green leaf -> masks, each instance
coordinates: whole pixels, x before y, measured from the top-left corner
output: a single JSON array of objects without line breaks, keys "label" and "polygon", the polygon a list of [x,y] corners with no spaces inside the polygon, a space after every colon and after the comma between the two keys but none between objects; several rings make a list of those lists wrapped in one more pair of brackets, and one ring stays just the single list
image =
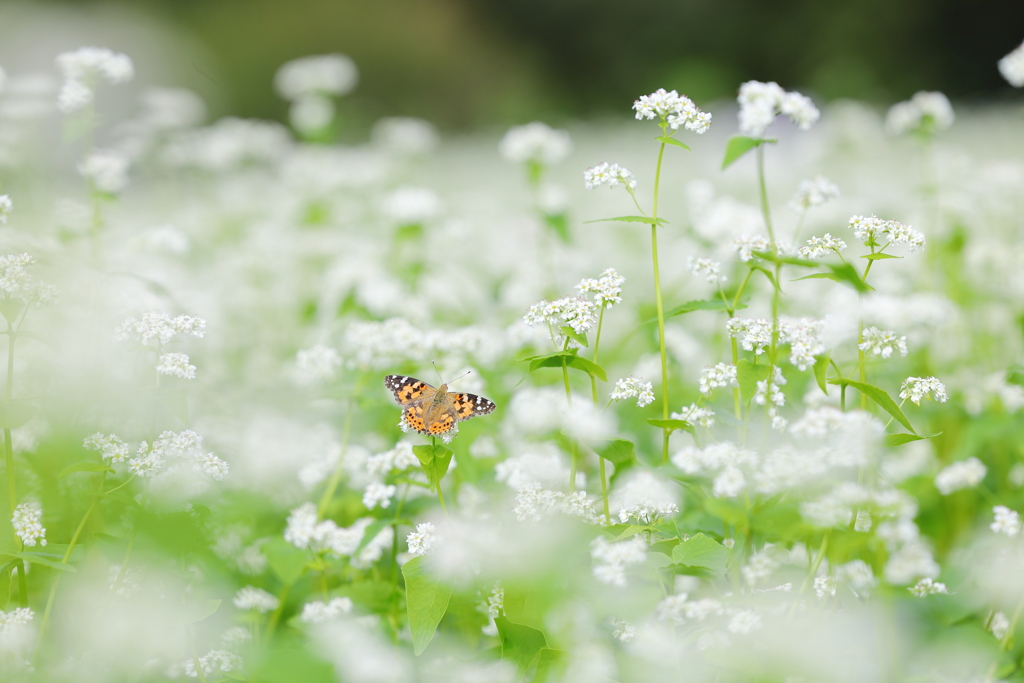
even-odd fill
[{"label": "green leaf", "polygon": [[804,267],[817,267],[821,264],[817,261],[795,257],[774,255],[772,253],[763,251],[752,251],[752,254],[764,260],[775,263],[792,265]]},{"label": "green leaf", "polygon": [[584,347],[589,347],[586,335],[584,334],[578,333],[569,326],[563,326],[559,329],[564,335],[575,340]]},{"label": "green leaf", "polygon": [[635,447],[633,443],[626,440],[617,439],[611,441],[605,446],[598,450],[596,454],[612,463],[617,467],[624,463],[632,461],[636,459]]},{"label": "green leaf", "polygon": [[408,620],[414,649],[414,654],[418,656],[426,649],[447,609],[453,588],[452,584],[431,575],[426,570],[422,556],[410,560],[402,566],[402,572],[405,579]]},{"label": "green leaf", "polygon": [[1008,369],[1007,374],[1006,383],[1024,387],[1024,366],[1018,365],[1014,365]]},{"label": "green leaf", "polygon": [[674,419],[665,420],[663,419],[647,419],[648,424],[659,428],[673,430],[671,431],[682,430],[695,434],[695,430],[693,426],[690,422],[684,420]]},{"label": "green leaf", "polygon": [[187,426],[189,422],[189,410],[188,406],[187,395],[184,390],[171,390],[163,388],[159,390],[159,402],[167,411],[176,417],[183,425]]},{"label": "green leaf", "polygon": [[903,258],[903,257],[885,253],[875,253],[871,254],[861,255],[860,258],[865,259],[870,261],[879,260],[899,258]]},{"label": "green leaf", "polygon": [[850,285],[859,293],[866,293],[875,289],[863,281],[854,267],[847,263],[839,264],[824,264],[832,271],[825,273],[817,273],[792,280],[794,281],[810,279],[828,279],[840,283],[844,283]]},{"label": "green leaf", "polygon": [[560,680],[560,672],[564,668],[566,656],[566,651],[544,647],[539,650],[537,655],[531,663],[531,668],[536,667],[536,671],[530,683],[545,683]]},{"label": "green leaf", "polygon": [[772,139],[761,139],[738,135],[730,138],[727,144],[726,150],[721,170],[725,169],[749,151],[763,144],[776,142]]},{"label": "green leaf", "polygon": [[770,372],[770,367],[767,363],[756,365],[747,359],[741,359],[736,363],[737,371],[737,380],[739,387],[742,400],[746,405],[750,402],[756,392],[758,382],[767,380]]},{"label": "green leaf", "polygon": [[436,491],[436,488],[443,479],[450,465],[454,452],[439,444],[432,446],[428,445],[414,446],[413,451],[420,462],[421,467],[426,475],[432,491]]},{"label": "green leaf", "polygon": [[[295,639],[287,641],[287,645],[278,644],[284,639],[277,639],[273,646],[264,651],[257,661],[258,680],[267,683],[337,683],[338,679],[333,666],[322,659],[310,648],[297,648]],[[244,680],[251,680],[247,675]]]},{"label": "green leaf", "polygon": [[5,403],[0,403],[0,428],[16,428],[21,426],[28,422],[35,414],[37,408],[24,399],[15,399]]},{"label": "green leaf", "polygon": [[830,362],[830,353],[825,353],[815,357],[815,363],[813,367],[813,373],[819,387],[826,395],[828,394],[826,381],[827,377],[827,372]]},{"label": "green leaf", "polygon": [[612,542],[627,539],[640,533],[653,531],[654,527],[647,525],[621,524],[616,524],[602,528],[603,531],[612,537]]},{"label": "green leaf", "polygon": [[846,378],[835,378],[828,380],[829,384],[845,386],[849,386],[859,391],[870,398],[913,434],[917,434],[909,420],[891,397],[883,389],[869,384]]},{"label": "green leaf", "polygon": [[563,243],[570,243],[570,238],[568,221],[564,213],[557,214],[544,214],[544,222],[556,233]]},{"label": "green leaf", "polygon": [[12,556],[23,560],[30,563],[45,566],[62,571],[71,572],[76,572],[75,567],[62,562],[62,556],[50,553],[36,552],[32,552],[28,551],[14,554]]},{"label": "green leaf", "polygon": [[938,436],[943,432],[922,435],[901,433],[887,434],[884,438],[884,445],[887,447],[896,447],[910,442]]},{"label": "green leaf", "polygon": [[608,218],[585,221],[583,223],[609,222],[610,221],[621,222],[644,223],[654,225],[661,225],[669,223],[665,219],[642,216],[623,216],[621,217]]},{"label": "green leaf", "polygon": [[309,553],[296,547],[281,537],[272,539],[262,546],[263,553],[267,556],[270,568],[286,587],[292,585],[302,576],[309,558]]},{"label": "green leaf", "polygon": [[675,546],[672,551],[672,563],[677,564],[705,568],[720,574],[725,571],[729,555],[729,550],[716,541],[702,534],[698,534],[682,542]]},{"label": "green leaf", "polygon": [[178,616],[177,623],[183,625],[197,623],[202,621],[213,615],[219,608],[222,602],[219,598],[199,601],[188,602],[183,605],[182,613]]},{"label": "green leaf", "polygon": [[763,267],[758,265],[754,265],[752,261],[749,267],[753,270],[761,271],[768,279],[771,283],[774,289],[778,290],[780,292],[782,291],[774,275],[770,271]]},{"label": "green leaf", "polygon": [[699,310],[714,311],[738,310],[747,308],[746,302],[738,302],[734,308],[731,302],[727,302],[720,299],[714,299],[710,300],[702,300],[690,301],[665,312],[664,317],[668,318]]},{"label": "green leaf", "polygon": [[500,616],[494,619],[498,629],[502,650],[502,659],[514,662],[521,671],[526,671],[538,655],[541,649],[547,647],[546,639],[542,631],[526,626],[512,623],[504,617]]},{"label": "green leaf", "polygon": [[0,314],[13,326],[25,304],[23,300],[19,298],[11,299],[0,299]]},{"label": "green leaf", "polygon": [[114,473],[115,470],[104,464],[91,461],[80,461],[67,466],[58,474],[58,478],[62,478],[70,474],[78,472],[107,472]]},{"label": "green leaf", "polygon": [[690,148],[686,145],[678,140],[674,138],[666,136],[660,136],[655,138],[655,140],[665,144],[676,146],[686,150],[690,152]]}]

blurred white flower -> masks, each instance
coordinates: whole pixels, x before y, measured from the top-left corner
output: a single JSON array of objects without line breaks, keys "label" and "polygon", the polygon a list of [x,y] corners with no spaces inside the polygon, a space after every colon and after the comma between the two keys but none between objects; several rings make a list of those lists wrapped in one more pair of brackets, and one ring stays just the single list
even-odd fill
[{"label": "blurred white flower", "polygon": [[0,196],[0,225],[5,224],[13,211],[13,203],[9,196],[5,194]]},{"label": "blurred white flower", "polygon": [[439,137],[434,125],[425,120],[411,117],[385,117],[375,123],[371,132],[371,137],[375,144],[388,151],[396,154],[413,155],[424,154],[435,150],[439,143]]},{"label": "blurred white flower", "polygon": [[564,159],[572,151],[572,143],[567,130],[553,129],[540,121],[511,128],[503,137],[499,143],[499,153],[507,160],[518,163],[530,162],[545,165],[553,165]]},{"label": "blurred white flower", "polygon": [[310,348],[299,350],[296,355],[296,379],[300,384],[307,385],[329,382],[334,379],[342,363],[341,356],[335,349],[322,344],[318,344]]},{"label": "blurred white flower", "polygon": [[23,545],[30,547],[37,545],[46,546],[47,542],[45,537],[46,529],[41,525],[42,509],[37,503],[20,503],[16,507],[11,520],[15,533],[21,540]]},{"label": "blurred white flower", "polygon": [[918,130],[930,133],[951,128],[955,118],[952,106],[946,96],[940,92],[919,91],[910,100],[898,103],[890,108],[886,118],[885,125],[886,129],[890,134],[895,135]]},{"label": "blurred white flower", "polygon": [[998,505],[993,508],[994,520],[990,525],[990,529],[995,533],[1002,534],[1012,537],[1019,535],[1021,530],[1021,519],[1019,513],[1002,505]]},{"label": "blurred white flower", "polygon": [[802,130],[807,130],[820,118],[820,113],[809,98],[797,92],[786,92],[775,82],[766,83],[755,81],[749,81],[742,84],[739,91],[738,100],[740,106],[739,119],[739,126],[741,134],[761,139],[778,114],[785,114]]},{"label": "blurred white flower", "polygon": [[898,351],[900,355],[905,357],[908,353],[906,342],[906,336],[897,337],[895,332],[887,330],[881,330],[874,326],[863,329],[861,341],[858,345],[859,350],[887,359],[891,356],[894,350]]},{"label": "blurred white flower", "polygon": [[245,586],[238,591],[233,599],[233,603],[235,607],[241,610],[251,610],[263,613],[272,611],[278,608],[279,604],[278,598],[264,590],[253,586]]},{"label": "blurred white flower", "polygon": [[630,398],[637,398],[637,407],[645,407],[655,400],[651,382],[644,382],[638,378],[630,376],[616,381],[615,389],[609,397],[613,400],[624,400]]},{"label": "blurred white flower", "polygon": [[189,355],[182,353],[168,353],[160,356],[156,369],[159,374],[174,376],[184,379],[195,379],[196,375],[196,366],[189,364]]},{"label": "blurred white flower", "polygon": [[437,545],[443,541],[443,538],[436,533],[436,527],[430,522],[417,524],[416,531],[408,534],[406,539],[409,553],[414,556],[419,556],[429,554]]},{"label": "blurred white flower", "polygon": [[1024,42],[1022,44],[1000,59],[998,63],[998,68],[1001,74],[1009,83],[1015,87],[1024,87]]},{"label": "blurred white flower", "polygon": [[794,211],[801,212],[813,207],[819,206],[839,196],[839,190],[836,185],[823,176],[819,175],[809,180],[803,180],[789,203],[789,207]]},{"label": "blurred white flower", "polygon": [[57,66],[64,78],[64,83],[58,97],[58,109],[67,114],[81,110],[93,100],[93,88],[101,80],[111,84],[120,84],[131,80],[134,75],[133,63],[127,55],[99,47],[84,47],[77,50],[59,54],[56,59]]},{"label": "blurred white flower", "polygon": [[353,608],[353,603],[351,599],[347,597],[336,597],[327,602],[317,600],[307,603],[303,606],[302,612],[299,618],[302,622],[313,624],[323,623],[338,618],[339,616],[351,613]]},{"label": "blurred white flower", "polygon": [[595,578],[600,582],[619,587],[627,586],[626,573],[626,568],[644,563],[647,553],[647,544],[639,534],[629,539],[610,543],[604,536],[600,536],[591,541],[590,552],[593,562],[592,572]]},{"label": "blurred white flower", "polygon": [[335,53],[326,55],[304,57],[287,62],[280,67],[275,75],[274,86],[280,96],[288,100],[294,100],[304,95],[321,94],[340,96],[347,94],[356,86],[359,76],[355,63],[346,55]]},{"label": "blurred white flower", "polygon": [[129,158],[121,152],[114,150],[103,150],[97,149],[92,151],[77,166],[79,174],[91,183],[97,191],[110,194],[115,194],[123,190],[128,185],[128,170],[130,163]]}]

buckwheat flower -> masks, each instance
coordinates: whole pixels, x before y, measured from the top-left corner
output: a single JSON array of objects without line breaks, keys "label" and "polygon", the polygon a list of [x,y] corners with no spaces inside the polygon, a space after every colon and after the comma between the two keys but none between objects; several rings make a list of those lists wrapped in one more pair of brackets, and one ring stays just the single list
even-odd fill
[{"label": "buckwheat flower", "polygon": [[621,642],[626,643],[630,642],[635,638],[636,630],[632,624],[624,620],[613,618],[612,621],[613,628],[612,636]]},{"label": "buckwheat flower", "polygon": [[754,251],[766,252],[770,250],[771,244],[767,236],[761,235],[742,235],[732,240],[732,247],[737,252],[739,259],[743,262],[748,262],[754,258]]},{"label": "buckwheat flower", "polygon": [[98,432],[86,438],[83,442],[83,447],[90,450],[100,451],[102,458],[114,462],[123,462],[128,458],[129,452],[129,447],[115,434],[105,435]]},{"label": "buckwheat flower", "polygon": [[738,101],[740,106],[739,119],[740,133],[752,137],[761,138],[779,113],[786,115],[802,130],[807,130],[820,118],[820,113],[809,98],[797,92],[786,92],[775,82],[766,83],[755,81],[748,81],[741,85],[738,96]]},{"label": "buckwheat flower", "polygon": [[517,163],[533,163],[545,165],[551,165],[561,161],[572,151],[572,143],[567,130],[553,129],[540,121],[527,124],[514,127],[508,130],[499,143],[499,152],[504,159]]},{"label": "buckwheat flower", "polygon": [[1007,616],[1002,612],[996,612],[991,617],[988,624],[988,628],[993,635],[998,640],[1002,640],[1006,635],[1010,628],[1010,622]]},{"label": "buckwheat flower", "polygon": [[597,320],[597,305],[592,301],[576,297],[565,297],[551,303],[551,309],[553,313],[552,322],[559,324],[565,324],[571,327],[576,333],[581,334],[588,332],[596,326]]},{"label": "buckwheat flower", "polygon": [[931,577],[926,577],[921,579],[913,586],[906,589],[917,597],[923,597],[934,594],[950,594],[946,584],[934,581]]},{"label": "buckwheat flower", "polygon": [[165,469],[166,462],[163,456],[163,452],[155,447],[151,449],[147,442],[142,442],[135,457],[128,459],[128,471],[134,475],[141,477],[151,477],[157,475]]},{"label": "buckwheat flower", "polygon": [[616,387],[610,397],[613,400],[622,400],[630,398],[637,398],[637,407],[645,407],[655,400],[651,382],[644,382],[637,378],[631,376],[616,381]]},{"label": "buckwheat flower", "polygon": [[780,342],[790,344],[790,362],[802,371],[813,365],[816,361],[816,357],[825,351],[825,346],[822,340],[825,324],[824,320],[803,318],[799,320],[785,320],[780,323]]},{"label": "buckwheat flower", "polygon": [[731,337],[738,338],[743,349],[747,351],[752,351],[757,355],[764,353],[765,349],[771,345],[772,335],[772,322],[766,319],[756,319],[730,318],[727,323],[727,332]]},{"label": "buckwheat flower", "polygon": [[605,185],[611,188],[621,184],[631,190],[635,188],[637,183],[631,171],[616,164],[610,164],[606,161],[584,171],[585,189],[593,189]]},{"label": "buckwheat flower", "polygon": [[662,88],[649,95],[643,95],[633,103],[633,109],[637,120],[651,120],[658,118],[675,130],[681,127],[699,134],[706,132],[711,124],[711,114],[703,112],[685,95],[680,95],[674,90],[667,92]]},{"label": "buckwheat flower", "polygon": [[435,217],[441,212],[442,206],[440,198],[433,190],[417,187],[401,187],[390,193],[384,200],[382,207],[383,211],[396,223],[400,225],[410,225],[422,223]]},{"label": "buckwheat flower", "polygon": [[495,619],[504,614],[504,602],[505,592],[499,580],[497,581],[487,599],[486,604],[487,615],[491,620]]},{"label": "buckwheat flower", "polygon": [[202,339],[205,333],[206,320],[197,317],[185,315],[178,316],[172,319],[169,315],[156,311],[146,312],[139,320],[133,317],[128,318],[115,330],[114,339],[118,341],[133,339],[145,346],[158,348],[166,344],[178,333]]},{"label": "buckwheat flower", "polygon": [[591,541],[590,552],[594,564],[592,570],[594,577],[602,583],[619,587],[627,586],[625,568],[641,564],[645,561],[647,553],[647,544],[641,536],[637,535],[627,540],[615,542],[609,542],[604,536],[600,536]]},{"label": "buckwheat flower", "polygon": [[34,616],[34,612],[29,608],[16,608],[8,612],[0,611],[0,637],[9,635],[20,627],[25,626],[33,620]]},{"label": "buckwheat flower", "polygon": [[730,465],[724,468],[715,478],[712,485],[712,496],[718,498],[729,498],[739,496],[746,488],[746,480],[742,471],[738,468]]},{"label": "buckwheat flower", "polygon": [[687,263],[687,268],[693,275],[705,277],[708,282],[714,284],[724,283],[727,279],[721,272],[721,263],[707,258],[699,258],[689,257]]},{"label": "buckwheat flower", "polygon": [[752,587],[770,576],[782,564],[776,553],[777,549],[766,547],[765,549],[754,553],[750,558],[746,565],[742,567],[741,574],[748,585]]},{"label": "buckwheat flower", "polygon": [[305,604],[299,619],[302,622],[311,624],[322,623],[332,620],[342,615],[351,613],[353,607],[353,603],[351,599],[347,597],[336,597],[327,602],[317,600]]},{"label": "buckwheat flower", "polygon": [[269,612],[277,609],[280,604],[278,598],[264,590],[253,586],[247,586],[242,588],[238,591],[233,599],[233,604],[240,610],[253,610],[262,613]]},{"label": "buckwheat flower", "polygon": [[739,635],[743,635],[748,634],[760,628],[762,624],[761,616],[752,610],[741,610],[732,616],[727,626],[727,630],[732,633]]},{"label": "buckwheat flower", "polygon": [[812,237],[807,242],[807,246],[801,247],[798,251],[799,256],[806,259],[816,259],[834,253],[838,254],[847,248],[846,243],[842,240],[834,237],[827,233],[822,237]]},{"label": "buckwheat flower", "polygon": [[336,109],[333,101],[328,96],[317,93],[300,96],[291,102],[288,113],[289,121],[294,129],[303,134],[313,135],[327,128],[335,117]]},{"label": "buckwheat flower", "polygon": [[377,121],[373,126],[371,133],[371,138],[376,145],[392,153],[408,155],[416,155],[425,154],[436,149],[440,141],[436,128],[429,122],[423,119],[412,117],[386,117]]},{"label": "buckwheat flower", "polygon": [[998,64],[998,68],[1001,74],[1009,83],[1015,87],[1024,87],[1024,42],[1022,44],[999,60]]},{"label": "buckwheat flower", "polygon": [[18,255],[10,255],[0,256],[0,289],[8,294],[22,293],[31,289],[33,281],[25,267],[34,264],[36,260],[26,253]]},{"label": "buckwheat flower", "polygon": [[655,520],[675,514],[679,511],[674,488],[648,471],[641,471],[634,474],[623,484],[617,487],[614,493],[611,508],[615,510],[622,524],[633,518],[639,524],[654,524]]},{"label": "buckwheat flower", "polygon": [[64,84],[58,96],[58,108],[64,113],[72,113],[80,110],[93,100],[93,89],[101,80],[114,85],[132,80],[134,73],[133,63],[127,55],[116,53],[106,48],[94,47],[84,47],[77,50],[62,53],[57,56],[56,63],[64,78]]},{"label": "buckwheat flower", "polygon": [[196,366],[189,364],[189,355],[182,353],[168,353],[160,356],[156,369],[159,374],[174,376],[184,379],[195,379],[196,375]]},{"label": "buckwheat flower", "polygon": [[975,487],[986,477],[987,467],[975,457],[971,457],[965,460],[956,462],[942,469],[935,477],[935,486],[942,495],[948,495],[958,490]]},{"label": "buckwheat flower", "polygon": [[310,348],[299,350],[296,355],[296,378],[300,384],[314,384],[328,382],[334,379],[342,362],[340,355],[335,349],[322,344],[318,344]]},{"label": "buckwheat flower", "polygon": [[9,196],[5,194],[0,196],[0,224],[6,224],[8,219],[13,211],[13,203]]},{"label": "buckwheat flower", "polygon": [[397,487],[393,485],[386,485],[381,482],[372,482],[365,488],[362,500],[364,506],[371,510],[379,505],[383,510],[390,506],[391,499],[397,491]]},{"label": "buckwheat flower", "polygon": [[215,480],[220,481],[226,476],[229,470],[228,464],[212,453],[207,453],[200,455],[196,454],[193,470],[199,472],[208,476]]},{"label": "buckwheat flower", "polygon": [[901,399],[908,399],[917,405],[920,405],[921,400],[929,398],[938,402],[946,402],[948,398],[944,384],[934,377],[928,377],[924,378],[916,377],[908,377],[902,384],[900,393],[899,395]]},{"label": "buckwheat flower", "polygon": [[63,85],[58,94],[57,103],[58,110],[66,114],[74,113],[83,109],[94,100],[94,95],[93,90],[82,82],[77,80],[67,80]]},{"label": "buckwheat flower", "polygon": [[773,365],[770,380],[764,380],[757,382],[755,393],[752,399],[753,403],[760,405],[770,404],[781,407],[785,404],[785,397],[780,388],[787,383],[779,367]]},{"label": "buckwheat flower", "polygon": [[15,534],[20,537],[24,546],[31,547],[37,545],[46,546],[47,542],[45,538],[46,529],[41,525],[42,509],[37,503],[22,503],[17,505],[11,519]]},{"label": "buckwheat flower", "polygon": [[599,307],[609,308],[616,304],[621,303],[621,287],[625,280],[614,268],[609,268],[601,273],[600,279],[585,278],[576,285],[576,289],[582,294],[592,293],[594,301]]},{"label": "buckwheat flower", "polygon": [[419,466],[419,461],[413,452],[411,443],[403,440],[397,443],[394,448],[382,453],[370,456],[365,463],[366,470],[372,475],[379,476],[387,475],[393,471],[401,471]]},{"label": "buckwheat flower", "polygon": [[[205,679],[218,672],[222,673],[239,672],[243,667],[243,659],[238,655],[225,649],[215,649],[198,658],[199,664]],[[195,678],[199,676],[196,669],[195,660],[190,658],[182,662],[182,671],[186,677]]]},{"label": "buckwheat flower", "polygon": [[898,350],[901,356],[905,357],[908,353],[905,336],[897,338],[895,332],[887,330],[881,330],[874,326],[863,329],[861,337],[862,341],[857,345],[860,350],[886,359],[890,358],[894,350]]},{"label": "buckwheat flower", "polygon": [[919,91],[910,100],[898,103],[890,108],[885,121],[886,130],[893,135],[914,131],[921,131],[927,133],[932,133],[950,128],[955,118],[952,107],[947,97],[940,92]]},{"label": "buckwheat flower", "polygon": [[691,405],[682,408],[680,412],[674,412],[670,414],[670,418],[674,420],[683,420],[695,425],[698,424],[706,428],[711,428],[714,424],[714,413],[711,409],[699,407],[694,403],[689,404]]},{"label": "buckwheat flower", "polygon": [[77,168],[80,175],[91,183],[97,191],[109,194],[115,194],[123,190],[128,185],[128,170],[130,163],[129,158],[119,151],[95,149],[78,164]]},{"label": "buckwheat flower", "polygon": [[144,89],[140,97],[144,112],[142,116],[149,125],[156,129],[166,131],[194,126],[201,124],[206,114],[206,106],[202,98],[193,91],[183,88],[161,87],[151,86]]},{"label": "buckwheat flower", "polygon": [[820,174],[811,179],[801,181],[796,192],[789,203],[789,207],[796,212],[802,212],[812,207],[823,205],[828,201],[839,196],[839,190],[836,185]]},{"label": "buckwheat flower", "polygon": [[358,70],[354,62],[346,55],[335,53],[326,55],[311,56],[288,61],[280,67],[274,76],[274,86],[279,95],[287,100],[294,100],[304,95],[321,94],[340,96],[347,94],[356,86],[359,76]]},{"label": "buckwheat flower", "polygon": [[849,585],[852,590],[860,596],[864,596],[878,584],[878,580],[874,575],[871,566],[862,560],[854,560],[843,565],[837,566],[835,569],[837,579]]},{"label": "buckwheat flower", "polygon": [[426,522],[417,525],[416,531],[408,534],[406,539],[409,553],[414,556],[420,556],[428,554],[444,539],[436,534],[436,528],[431,522]]},{"label": "buckwheat flower", "polygon": [[826,597],[834,597],[836,593],[836,578],[832,576],[817,576],[814,581],[814,589],[816,594],[819,599]]},{"label": "buckwheat flower", "polygon": [[1012,537],[1019,535],[1021,528],[1021,521],[1019,513],[1002,505],[998,505],[993,508],[994,520],[990,525],[990,529],[995,533],[1000,533]]},{"label": "buckwheat flower", "polygon": [[719,363],[712,367],[705,367],[702,371],[699,380],[699,386],[701,394],[708,397],[716,388],[722,388],[732,386],[738,386],[737,377],[737,370],[736,366],[730,363]]}]

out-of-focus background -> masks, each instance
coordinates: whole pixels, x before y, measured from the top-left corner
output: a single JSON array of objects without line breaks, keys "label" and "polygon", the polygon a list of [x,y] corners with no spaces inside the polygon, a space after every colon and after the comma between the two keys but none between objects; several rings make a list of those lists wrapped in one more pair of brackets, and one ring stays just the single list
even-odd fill
[{"label": "out-of-focus background", "polygon": [[275,70],[284,62],[305,55],[341,52],[353,58],[361,72],[361,85],[343,104],[348,133],[357,134],[382,115],[419,115],[448,130],[500,127],[538,118],[554,121],[623,114],[637,95],[661,87],[683,91],[700,104],[733,97],[739,83],[749,79],[770,80],[811,95],[819,103],[846,97],[887,105],[921,90],[939,90],[960,103],[986,103],[1012,97],[1012,89],[992,66],[1024,38],[1024,2],[1017,0],[857,0],[836,3],[817,0],[649,0],[374,0],[160,0],[52,2],[4,2],[0,4],[0,62],[13,72],[23,65],[50,62],[54,53],[79,47],[84,40],[132,55],[143,81],[188,87],[200,93],[211,106],[211,114],[285,119],[287,106],[270,87]]}]

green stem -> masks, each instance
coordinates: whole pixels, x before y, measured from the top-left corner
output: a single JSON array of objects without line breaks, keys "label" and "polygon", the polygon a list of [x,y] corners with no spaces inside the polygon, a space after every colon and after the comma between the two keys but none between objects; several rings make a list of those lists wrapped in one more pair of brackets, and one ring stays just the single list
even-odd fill
[{"label": "green stem", "polygon": [[[599,456],[599,473],[601,484],[603,508],[606,524],[611,525],[609,508],[607,478],[606,473],[606,467],[604,459]],[[599,316],[594,351],[593,362],[597,364],[598,358],[600,339],[605,309],[603,304]],[[598,404],[598,395],[596,385],[596,378],[592,375],[590,375],[593,402],[596,407]],[[575,483],[575,477],[573,474],[573,487]]]},{"label": "green stem", "polygon": [[344,462],[351,429],[353,414],[355,410],[356,401],[363,387],[365,376],[364,374],[357,383],[349,400],[343,424],[342,439],[338,462],[329,480],[318,505],[318,520],[323,518],[327,508],[336,491],[343,473]]},{"label": "green stem", "polygon": [[271,615],[268,621],[267,627],[264,633],[265,640],[269,642],[276,629],[277,625],[284,610],[286,601],[290,591],[291,584],[287,584],[282,587],[277,596],[279,603],[278,607]]},{"label": "green stem", "polygon": [[[658,152],[653,190],[652,217],[655,221],[651,227],[652,259],[658,324],[662,387],[662,419],[669,420],[670,405],[666,342],[665,337],[665,321],[657,244],[657,224],[660,177],[665,147],[665,143],[661,143]],[[663,464],[668,462],[669,431],[666,427],[663,431]]]},{"label": "green stem", "polygon": [[[441,507],[446,519],[450,521],[450,519],[443,496],[442,488],[441,483],[442,483],[439,479],[436,486],[438,499]],[[436,448],[436,438],[431,436],[431,442],[432,448]]]},{"label": "green stem", "polygon": [[206,679],[200,661],[195,643],[194,627],[190,624],[186,628],[187,632],[188,642],[192,658],[200,683],[206,683]]}]

